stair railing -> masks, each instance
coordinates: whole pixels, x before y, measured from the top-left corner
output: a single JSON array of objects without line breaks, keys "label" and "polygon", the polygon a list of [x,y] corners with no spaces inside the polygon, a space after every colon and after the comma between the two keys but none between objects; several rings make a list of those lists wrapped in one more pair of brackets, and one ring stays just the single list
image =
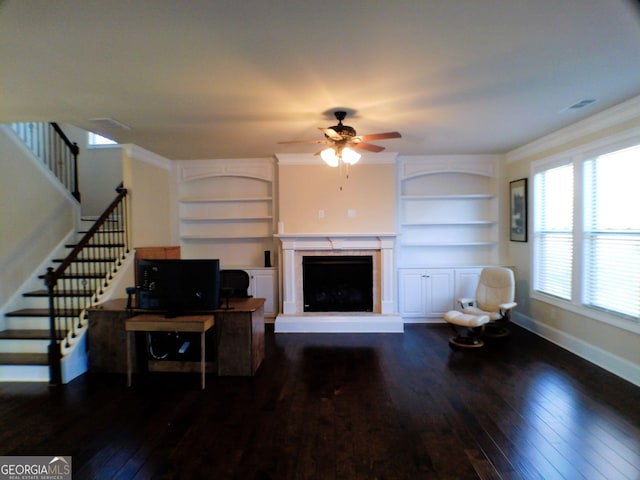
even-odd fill
[{"label": "stair railing", "polygon": [[49,308],[50,343],[48,348],[50,384],[59,386],[62,382],[61,365],[63,349],[69,347],[87,322],[87,314],[86,309],[96,304],[116,272],[130,251],[130,245],[127,200],[127,190],[118,186],[118,195],[100,217],[56,269],[49,267],[44,277],[45,284],[48,290]]},{"label": "stair railing", "polygon": [[77,143],[72,143],[57,123],[31,122],[29,123],[13,123],[12,128],[34,154],[48,167],[80,203],[81,197],[78,176],[78,158],[80,150]]}]

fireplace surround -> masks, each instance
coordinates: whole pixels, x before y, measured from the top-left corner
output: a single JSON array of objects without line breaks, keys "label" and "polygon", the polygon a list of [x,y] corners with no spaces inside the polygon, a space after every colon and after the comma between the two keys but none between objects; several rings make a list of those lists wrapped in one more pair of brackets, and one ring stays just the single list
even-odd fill
[{"label": "fireplace surround", "polygon": [[[276,333],[311,332],[403,332],[403,322],[397,311],[394,259],[395,233],[354,234],[281,234],[275,235],[282,243],[282,313],[278,315],[275,321],[275,329]],[[337,310],[318,312],[305,311],[303,289],[303,258],[313,256],[326,257],[357,256],[370,257],[372,261],[373,290],[371,311],[341,311]]]}]

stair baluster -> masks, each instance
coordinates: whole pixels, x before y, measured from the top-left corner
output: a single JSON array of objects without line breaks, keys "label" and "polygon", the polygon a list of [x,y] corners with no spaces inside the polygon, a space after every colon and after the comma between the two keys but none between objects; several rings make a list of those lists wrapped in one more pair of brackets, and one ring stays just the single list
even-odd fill
[{"label": "stair baluster", "polygon": [[13,123],[12,128],[28,147],[57,177],[80,203],[81,195],[79,189],[78,166],[79,147],[77,143],[71,142],[57,123],[40,123],[33,122],[29,123]]}]

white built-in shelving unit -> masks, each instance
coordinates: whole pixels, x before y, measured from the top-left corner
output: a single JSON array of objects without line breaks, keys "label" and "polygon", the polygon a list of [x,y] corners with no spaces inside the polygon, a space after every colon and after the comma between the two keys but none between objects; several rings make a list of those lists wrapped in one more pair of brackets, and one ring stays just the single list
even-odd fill
[{"label": "white built-in shelving unit", "polygon": [[497,160],[492,156],[445,156],[403,160],[399,163],[398,190],[399,267],[419,264],[426,267],[443,266],[461,266],[491,264],[498,261],[498,196],[496,166]]},{"label": "white built-in shelving unit", "polygon": [[274,165],[272,159],[204,160],[179,162],[177,174],[178,220],[179,235],[184,255],[195,257],[220,257],[222,265],[241,265],[249,267],[264,267],[264,250],[274,251]]},{"label": "white built-in shelving unit", "polygon": [[461,294],[472,295],[482,266],[500,264],[499,221],[501,212],[499,182],[500,158],[492,155],[405,157],[398,163],[397,192],[397,227],[399,234],[397,249],[399,300],[399,310],[405,321],[423,321],[430,318],[441,319],[445,312],[455,307],[455,299]]},{"label": "white built-in shelving unit", "polygon": [[[223,269],[245,269],[253,280],[250,286],[252,293],[267,298],[266,316],[277,314],[277,248],[274,240],[275,184],[273,159],[199,160],[177,162],[175,188],[177,200],[177,228],[183,258],[219,258]],[[270,252],[271,268],[265,265],[265,251]]]}]

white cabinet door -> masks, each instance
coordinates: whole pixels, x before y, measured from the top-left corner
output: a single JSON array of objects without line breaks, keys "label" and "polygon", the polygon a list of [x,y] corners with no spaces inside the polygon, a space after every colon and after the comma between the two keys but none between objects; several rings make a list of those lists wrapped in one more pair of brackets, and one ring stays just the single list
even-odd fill
[{"label": "white cabinet door", "polygon": [[453,308],[454,276],[454,269],[399,269],[399,314],[405,318],[441,318],[445,313]]},{"label": "white cabinet door", "polygon": [[424,279],[427,272],[423,269],[399,269],[398,287],[399,293],[398,297],[399,301],[399,312],[402,317],[409,318],[423,318],[426,314]]},{"label": "white cabinet door", "polygon": [[427,317],[437,317],[442,318],[446,312],[452,310],[454,305],[454,270],[450,269],[428,269],[426,272],[425,284],[426,282],[426,295]]},{"label": "white cabinet door", "polygon": [[265,316],[272,317],[276,315],[276,307],[275,301],[277,297],[276,292],[275,270],[266,268],[264,269],[245,269],[250,277],[249,294],[258,298],[265,298],[264,310]]}]

